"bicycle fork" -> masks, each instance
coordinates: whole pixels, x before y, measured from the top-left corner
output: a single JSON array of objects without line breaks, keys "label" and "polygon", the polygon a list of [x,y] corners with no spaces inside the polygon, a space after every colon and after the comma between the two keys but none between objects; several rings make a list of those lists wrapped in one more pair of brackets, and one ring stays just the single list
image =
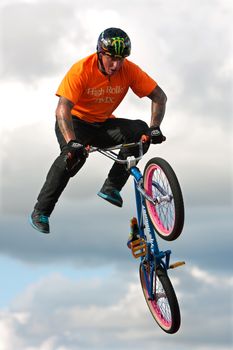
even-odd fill
[{"label": "bicycle fork", "polygon": [[137,189],[142,196],[147,200],[153,204],[155,205],[164,202],[170,202],[173,200],[173,196],[172,195],[167,193],[167,191],[163,188],[162,188],[158,182],[152,181],[152,185],[159,191],[157,192],[161,195],[157,195],[156,198],[152,198],[144,189],[142,185],[142,175],[139,169],[135,166],[134,166],[130,168],[131,175],[134,177]]}]

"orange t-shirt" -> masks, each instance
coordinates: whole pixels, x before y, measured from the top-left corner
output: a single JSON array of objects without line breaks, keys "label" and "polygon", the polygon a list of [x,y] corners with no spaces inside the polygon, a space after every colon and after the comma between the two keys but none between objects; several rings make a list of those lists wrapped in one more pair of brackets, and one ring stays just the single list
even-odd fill
[{"label": "orange t-shirt", "polygon": [[125,96],[129,88],[131,88],[135,94],[141,97],[149,95],[158,84],[135,64],[126,59],[118,72],[109,78],[99,71],[98,66],[98,58],[96,53],[81,60],[74,64],[65,76],[57,90],[56,95],[65,97],[72,102],[74,106],[71,112],[73,115],[88,122],[103,122],[109,118],[114,118],[113,112],[118,106]]}]

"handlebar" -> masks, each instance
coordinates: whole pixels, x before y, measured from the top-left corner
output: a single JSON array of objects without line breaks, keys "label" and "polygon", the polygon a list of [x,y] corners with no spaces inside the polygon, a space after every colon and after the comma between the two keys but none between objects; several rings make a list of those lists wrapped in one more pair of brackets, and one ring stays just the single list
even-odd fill
[{"label": "handlebar", "polygon": [[[135,166],[138,161],[143,158],[143,141],[141,140],[138,142],[125,144],[121,144],[110,147],[105,148],[101,148],[90,146],[88,148],[88,153],[96,152],[96,151],[100,153],[117,162],[118,163],[127,165],[128,170],[129,169],[133,166]],[[135,147],[138,146],[139,148],[139,155],[138,157],[132,156],[130,156],[125,159],[119,159],[117,153],[113,152],[115,150],[119,150],[125,148],[130,148]]]},{"label": "handlebar", "polygon": [[124,148],[128,148],[138,146],[140,147],[141,144],[141,148],[143,143],[150,142],[150,137],[147,135],[142,135],[140,141],[126,144],[120,144],[113,146],[105,148],[101,148],[92,146],[87,146],[86,148],[89,153],[102,150],[103,151],[110,151],[119,149]]},{"label": "handlebar", "polygon": [[105,148],[101,148],[92,146],[88,146],[87,150],[88,150],[89,154],[90,153],[97,151],[109,151],[116,150],[124,148],[128,148],[137,146],[142,143],[141,142],[140,140],[139,142],[126,144],[120,144],[113,146]]},{"label": "handlebar", "polygon": [[[101,148],[92,146],[87,146],[86,148],[88,152],[89,153],[98,152],[115,161],[118,163],[127,165],[127,168],[130,169],[131,167],[136,165],[138,161],[142,159],[143,155],[143,144],[148,142],[149,144],[150,140],[150,137],[146,135],[142,135],[140,141],[132,143],[115,145],[115,146],[105,148]],[[132,156],[130,156],[125,159],[119,159],[117,153],[113,152],[115,150],[119,150],[123,148],[130,148],[135,147],[138,146],[139,148],[139,155],[138,157]],[[164,142],[166,140],[165,136],[164,138]]]}]

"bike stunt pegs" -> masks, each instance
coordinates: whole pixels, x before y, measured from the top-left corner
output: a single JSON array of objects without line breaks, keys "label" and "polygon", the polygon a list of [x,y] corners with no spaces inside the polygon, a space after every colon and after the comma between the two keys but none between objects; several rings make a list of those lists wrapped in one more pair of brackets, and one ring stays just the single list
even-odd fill
[{"label": "bike stunt pegs", "polygon": [[133,217],[130,222],[130,226],[131,230],[130,236],[128,240],[127,245],[131,250],[133,256],[136,258],[143,256],[145,256],[147,252],[147,247],[146,243],[144,239],[139,237],[139,231],[137,219],[134,217]]},{"label": "bike stunt pegs", "polygon": [[169,268],[172,269],[185,265],[185,262],[183,261],[178,261],[180,262],[176,262],[170,265]]}]

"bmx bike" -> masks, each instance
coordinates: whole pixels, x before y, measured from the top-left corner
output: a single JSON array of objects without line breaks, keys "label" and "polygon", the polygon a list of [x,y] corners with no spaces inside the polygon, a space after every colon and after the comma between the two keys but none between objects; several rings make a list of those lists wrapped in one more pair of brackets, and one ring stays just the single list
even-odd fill
[{"label": "bmx bike", "polygon": [[[95,147],[90,148],[90,152],[97,151],[117,162],[125,165],[134,179],[135,196],[136,200],[137,217],[131,218],[131,227],[133,230],[133,238],[130,246],[132,253],[135,258],[140,258],[139,273],[141,285],[146,302],[153,317],[159,326],[167,333],[173,334],[179,330],[181,321],[179,304],[173,287],[168,275],[168,270],[183,265],[183,261],[170,264],[170,260],[171,250],[161,251],[158,245],[157,235],[168,242],[177,239],[182,232],[184,221],[184,204],[181,189],[177,178],[174,171],[167,161],[161,158],[157,157],[150,159],[145,166],[143,174],[136,165],[143,156],[143,140],[136,143],[123,144],[103,149]],[[139,153],[138,157],[131,156],[126,159],[118,159],[118,155],[115,151],[129,147],[138,147]]]}]

